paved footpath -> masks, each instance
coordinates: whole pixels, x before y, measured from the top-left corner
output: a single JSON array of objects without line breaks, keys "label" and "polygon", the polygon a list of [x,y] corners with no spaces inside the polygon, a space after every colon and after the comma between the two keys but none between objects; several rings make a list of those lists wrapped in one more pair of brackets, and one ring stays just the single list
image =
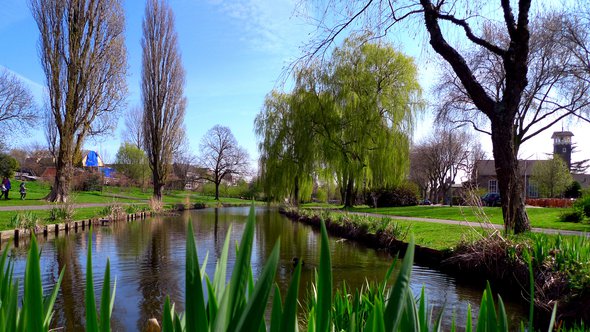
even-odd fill
[{"label": "paved footpath", "polygon": [[[404,220],[420,222],[426,222],[444,224],[449,224],[456,225],[467,226],[475,228],[483,228],[498,229],[503,230],[505,226],[496,224],[451,220],[426,218],[412,217],[398,216],[374,213],[354,212],[348,212],[350,213],[369,216],[376,217],[388,217],[392,219]],[[578,231],[554,229],[540,228],[533,227],[531,232],[550,234],[555,234],[570,235],[583,236],[590,237],[590,233],[586,232]]]}]

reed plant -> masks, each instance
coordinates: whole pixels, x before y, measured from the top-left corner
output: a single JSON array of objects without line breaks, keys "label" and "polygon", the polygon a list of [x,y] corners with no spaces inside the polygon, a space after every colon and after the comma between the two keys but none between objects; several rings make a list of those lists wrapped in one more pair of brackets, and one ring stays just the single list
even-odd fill
[{"label": "reed plant", "polygon": [[19,212],[11,217],[9,221],[9,227],[15,229],[20,229],[33,230],[43,221],[36,214],[31,211],[25,211],[23,212]]}]

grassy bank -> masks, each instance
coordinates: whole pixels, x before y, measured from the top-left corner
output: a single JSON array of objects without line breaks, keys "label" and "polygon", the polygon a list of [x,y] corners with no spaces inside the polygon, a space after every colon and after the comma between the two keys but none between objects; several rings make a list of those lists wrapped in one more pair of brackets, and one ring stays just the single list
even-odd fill
[{"label": "grassy bank", "polygon": [[[404,217],[443,219],[461,221],[478,222],[479,218],[475,209],[469,206],[458,206],[454,207],[444,206],[412,206],[408,207],[376,208],[361,207],[349,210],[356,212],[375,213],[387,215],[392,215]],[[567,223],[559,221],[559,218],[563,213],[572,210],[567,208],[527,208],[532,227],[590,232],[590,223]],[[503,223],[502,212],[500,207],[483,207],[483,211],[491,223],[502,225]]]},{"label": "grassy bank", "polygon": [[335,230],[336,235],[354,239],[371,246],[395,251],[403,248],[397,241],[407,241],[407,234],[415,234],[417,245],[446,252],[433,263],[449,272],[461,271],[461,275],[479,276],[479,278],[491,280],[497,284],[516,291],[526,292],[530,286],[529,272],[532,267],[533,273],[533,287],[539,295],[535,301],[536,307],[547,316],[555,302],[560,304],[559,318],[569,321],[583,319],[590,322],[590,314],[585,309],[590,300],[590,240],[585,237],[538,234],[530,233],[518,236],[503,237],[501,232],[464,226],[424,222],[416,222],[355,214],[341,211],[312,209],[285,209],[287,214],[306,223],[315,224],[325,220],[329,230]]}]

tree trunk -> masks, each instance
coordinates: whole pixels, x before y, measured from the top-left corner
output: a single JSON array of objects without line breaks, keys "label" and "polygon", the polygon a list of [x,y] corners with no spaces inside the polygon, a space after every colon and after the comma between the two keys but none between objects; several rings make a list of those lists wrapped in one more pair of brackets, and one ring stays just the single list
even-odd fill
[{"label": "tree trunk", "polygon": [[354,201],[354,195],[353,191],[354,187],[354,181],[352,177],[349,177],[347,183],[344,198],[344,207],[346,208],[353,207]]},{"label": "tree trunk", "polygon": [[294,183],[294,190],[291,204],[295,206],[298,206],[299,200],[299,189],[298,176],[295,176]]},{"label": "tree trunk", "polygon": [[220,181],[216,181],[218,182],[215,182],[215,200],[219,201],[219,189]]},{"label": "tree trunk", "polygon": [[51,191],[45,198],[47,201],[54,202],[67,202],[69,195],[70,185],[73,175],[73,153],[71,145],[71,142],[64,142],[60,140],[59,148],[56,163],[56,173]]},{"label": "tree trunk", "polygon": [[162,200],[164,183],[161,181],[159,173],[155,170],[151,173],[153,173],[153,196],[157,199],[161,201]]},{"label": "tree trunk", "polygon": [[528,231],[530,230],[530,223],[526,211],[522,194],[522,180],[520,176],[518,161],[517,157],[518,149],[514,142],[514,135],[512,121],[502,121],[496,120],[491,123],[492,135],[493,151],[499,191],[501,198],[502,211],[504,219],[506,234],[512,231],[516,234]]}]

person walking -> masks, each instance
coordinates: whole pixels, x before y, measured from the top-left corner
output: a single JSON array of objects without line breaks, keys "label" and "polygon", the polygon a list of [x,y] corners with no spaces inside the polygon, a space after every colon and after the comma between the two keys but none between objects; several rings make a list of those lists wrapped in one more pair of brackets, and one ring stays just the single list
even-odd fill
[{"label": "person walking", "polygon": [[[7,177],[4,177],[2,181],[2,193],[4,197],[4,199],[8,200],[8,192],[10,188],[10,183]],[[1,199],[1,195],[0,197]]]},{"label": "person walking", "polygon": [[8,200],[9,198],[9,192],[11,188],[11,184],[10,180],[6,177],[5,178],[5,183],[3,180],[3,184],[4,184],[6,189],[5,194],[5,199]]},{"label": "person walking", "polygon": [[25,182],[21,182],[19,192],[20,190],[21,200],[24,200],[26,196],[26,191]]}]

